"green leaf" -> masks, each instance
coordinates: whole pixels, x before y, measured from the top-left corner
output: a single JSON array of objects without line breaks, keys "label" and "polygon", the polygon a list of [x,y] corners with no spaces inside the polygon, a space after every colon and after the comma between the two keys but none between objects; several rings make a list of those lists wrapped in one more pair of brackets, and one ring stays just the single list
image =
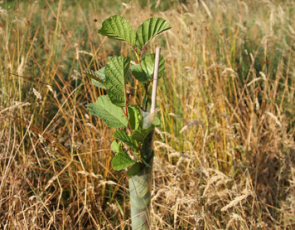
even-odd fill
[{"label": "green leaf", "polygon": [[161,123],[159,118],[156,116],[154,119],[153,123],[151,124],[155,127],[160,126]]},{"label": "green leaf", "polygon": [[109,58],[108,62],[105,68],[105,74],[106,78],[105,81],[105,85],[108,91],[108,94],[112,103],[120,107],[125,107],[126,94],[125,89],[125,77],[127,76],[129,68],[130,62],[130,58],[128,57],[111,57],[113,58]]},{"label": "green leaf", "polygon": [[117,142],[115,139],[111,144],[111,150],[117,153],[122,152],[120,151],[124,151],[122,149],[121,142],[117,143]]},{"label": "green leaf", "polygon": [[96,72],[92,70],[88,69],[86,70],[84,70],[83,73],[84,74],[88,77],[90,77],[93,84],[98,87],[105,89],[106,89],[104,85],[104,81],[98,73],[98,71]]},{"label": "green leaf", "polygon": [[[130,68],[133,75],[138,81],[142,83],[146,83],[153,78],[154,69],[155,61],[155,54],[149,54],[151,55],[146,55],[141,62],[141,69],[139,65],[140,64],[134,65]],[[165,61],[163,56],[162,55],[160,56],[159,69],[158,78],[160,78],[163,74],[165,71]]]},{"label": "green leaf", "polygon": [[137,48],[142,49],[144,45],[154,37],[159,34],[171,28],[167,21],[161,18],[154,17],[149,19],[148,19],[141,24],[137,30],[136,35],[136,44]]},{"label": "green leaf", "polygon": [[124,169],[134,164],[136,162],[130,158],[127,154],[127,153],[124,152],[120,152],[116,154],[113,159],[112,162],[113,169],[117,171]]},{"label": "green leaf", "polygon": [[91,80],[94,86],[95,85],[97,87],[104,89],[106,89],[104,85],[101,83],[93,79],[91,79]]},{"label": "green leaf", "polygon": [[143,121],[142,116],[140,110],[136,105],[129,105],[128,108],[128,115],[129,121],[131,125],[132,130],[134,130],[139,129],[142,125],[142,119]]},{"label": "green leaf", "polygon": [[129,134],[122,130],[117,130],[113,135],[115,138],[123,142],[127,145],[135,149],[137,149],[137,145],[136,143]]},{"label": "green leaf", "polygon": [[99,75],[100,78],[104,83],[105,79],[105,67],[102,68],[95,72],[98,76]]},{"label": "green leaf", "polygon": [[[144,70],[147,75],[148,78],[152,79],[153,77],[155,61],[155,54],[149,54],[151,55],[146,55],[142,61],[141,65],[143,70]],[[163,74],[165,71],[165,60],[163,56],[161,55],[160,54],[159,66],[159,70],[158,75],[159,79]]]},{"label": "green leaf", "polygon": [[142,107],[145,108],[149,105],[147,104],[150,104],[150,97],[149,99],[146,93],[145,94],[142,101]]},{"label": "green leaf", "polygon": [[141,170],[141,163],[138,162],[136,163],[127,171],[127,175],[129,178],[138,174]]},{"label": "green leaf", "polygon": [[135,43],[135,33],[129,22],[127,22],[124,18],[120,16],[114,15],[105,20],[102,24],[102,28],[97,32],[100,34],[109,37],[109,38],[118,40],[125,41],[134,47]]},{"label": "green leaf", "polygon": [[132,65],[130,69],[131,69],[132,74],[139,82],[143,83],[147,83],[148,81],[148,79],[144,71],[141,69],[139,64],[135,65]]},{"label": "green leaf", "polygon": [[114,128],[123,128],[127,127],[128,123],[127,119],[124,114],[121,108],[111,103],[110,99],[109,99],[108,95],[104,95],[99,97],[95,103],[91,103],[87,105],[87,109],[89,110],[91,114],[96,116],[102,119],[109,127]]},{"label": "green leaf", "polygon": [[151,126],[145,129],[138,129],[133,131],[132,138],[133,139],[139,142],[142,142],[149,133],[153,130],[154,126],[152,124]]},{"label": "green leaf", "polygon": [[146,137],[155,127],[160,125],[160,119],[157,117],[156,116],[153,122],[150,127],[147,128],[134,130],[132,135],[132,139],[138,141],[138,142],[142,142]]},{"label": "green leaf", "polygon": [[95,71],[88,69],[83,71],[83,75],[84,74],[88,77],[90,77],[93,84],[97,87],[101,88],[106,89],[104,84],[105,78],[104,72],[105,68],[104,66],[103,68],[95,72]]}]

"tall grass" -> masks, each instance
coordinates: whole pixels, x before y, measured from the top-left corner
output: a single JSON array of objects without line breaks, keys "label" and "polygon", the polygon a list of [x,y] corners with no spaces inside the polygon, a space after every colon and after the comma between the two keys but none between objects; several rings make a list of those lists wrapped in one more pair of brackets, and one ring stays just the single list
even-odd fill
[{"label": "tall grass", "polygon": [[100,120],[90,116],[85,106],[104,93],[93,86],[81,73],[85,68],[98,69],[106,64],[108,56],[131,54],[130,50],[122,43],[105,39],[96,33],[104,19],[114,14],[123,15],[135,28],[143,21],[153,15],[165,18],[174,29],[150,42],[148,50],[153,50],[159,44],[166,61],[166,74],[159,82],[158,101],[162,126],[156,130],[153,196],[151,212],[153,229],[295,229],[295,183],[294,106],[295,22],[293,1],[187,1],[185,5],[180,2],[150,1],[145,6],[134,0],[127,4],[121,4],[116,1],[30,1],[13,4],[6,1],[0,5],[1,62],[0,96],[0,158],[0,229],[130,229],[129,202],[126,174],[112,171],[110,165],[112,154],[110,147],[112,133]]}]

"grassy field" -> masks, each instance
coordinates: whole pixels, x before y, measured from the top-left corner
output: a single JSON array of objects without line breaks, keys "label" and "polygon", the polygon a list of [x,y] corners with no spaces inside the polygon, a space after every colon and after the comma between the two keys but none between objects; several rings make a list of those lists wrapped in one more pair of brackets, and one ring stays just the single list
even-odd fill
[{"label": "grassy field", "polygon": [[295,2],[291,0],[280,1],[228,0],[155,1],[150,0],[145,4],[140,1],[89,1],[75,0],[11,1],[5,0],[0,3],[0,151],[0,229],[130,229],[129,199],[126,173],[113,171],[110,165],[113,153],[109,150],[113,132],[100,120],[90,115],[85,106],[103,93],[90,82],[81,72],[88,68],[96,70],[105,65],[109,56],[130,54],[131,50],[123,43],[102,37],[97,32],[103,20],[115,14],[124,16],[135,29],[146,19],[155,16],[165,18],[173,28],[150,42],[147,52],[154,52],[156,45],[161,46],[166,62],[166,74],[159,82],[158,103],[161,127],[156,129],[154,171],[151,213],[152,229],[295,229],[295,70]]}]

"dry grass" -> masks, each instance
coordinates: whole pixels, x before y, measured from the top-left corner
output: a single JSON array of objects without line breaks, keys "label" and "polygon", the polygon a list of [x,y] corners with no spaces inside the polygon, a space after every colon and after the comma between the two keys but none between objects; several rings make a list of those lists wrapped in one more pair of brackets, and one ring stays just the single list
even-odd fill
[{"label": "dry grass", "polygon": [[[87,103],[92,102],[102,93],[80,74],[85,68],[98,69],[105,65],[109,55],[126,55],[130,52],[124,44],[101,37],[95,32],[105,18],[117,13],[125,16],[135,28],[151,15],[163,17],[172,25],[173,29],[151,42],[149,49],[153,50],[157,43],[161,45],[166,61],[166,74],[160,82],[158,102],[162,124],[156,131],[153,195],[151,211],[152,229],[295,229],[295,147],[294,140],[295,40],[295,3],[291,1],[190,1],[185,5],[176,3],[164,12],[151,11],[150,7],[141,8],[135,0],[129,5],[110,2],[86,1],[44,1],[44,5],[36,2],[22,3],[5,11],[7,2],[2,3],[0,11],[1,56],[0,101],[0,229],[130,229],[129,203],[126,172],[116,173],[110,167],[112,156],[110,149],[113,134],[100,120],[90,116],[85,107]],[[163,8],[164,1],[158,1]]]}]

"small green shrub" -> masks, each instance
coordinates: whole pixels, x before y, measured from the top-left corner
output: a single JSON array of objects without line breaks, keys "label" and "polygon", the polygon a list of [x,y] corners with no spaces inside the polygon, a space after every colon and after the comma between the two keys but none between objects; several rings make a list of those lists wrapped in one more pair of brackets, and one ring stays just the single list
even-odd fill
[{"label": "small green shrub", "polygon": [[[129,23],[123,18],[119,16],[112,16],[102,23],[102,28],[97,32],[112,39],[120,40],[128,43],[135,55],[137,64],[131,65],[131,57],[114,56],[109,58],[106,66],[95,72],[91,70],[85,70],[83,73],[87,76],[91,77],[94,85],[107,91],[107,95],[100,96],[95,103],[88,104],[87,108],[91,114],[101,118],[109,127],[119,129],[115,131],[114,136],[118,141],[112,141],[111,148],[116,154],[112,161],[113,170],[120,170],[125,169],[131,166],[127,172],[128,177],[135,175],[148,165],[151,157],[144,149],[144,141],[153,129],[161,123],[156,116],[150,126],[145,125],[144,120],[144,114],[147,110],[149,98],[149,87],[153,77],[155,61],[155,54],[151,54],[143,56],[143,52],[146,48],[146,44],[157,35],[169,29],[170,25],[164,19],[153,17],[143,22],[135,32]],[[127,96],[127,84],[133,88],[139,83],[141,90],[145,92],[142,97],[137,100],[138,104],[129,104]],[[165,62],[162,55],[159,62],[159,78],[165,72]],[[134,156],[133,160],[128,154],[128,150]],[[125,148],[121,144],[124,143]]]}]

